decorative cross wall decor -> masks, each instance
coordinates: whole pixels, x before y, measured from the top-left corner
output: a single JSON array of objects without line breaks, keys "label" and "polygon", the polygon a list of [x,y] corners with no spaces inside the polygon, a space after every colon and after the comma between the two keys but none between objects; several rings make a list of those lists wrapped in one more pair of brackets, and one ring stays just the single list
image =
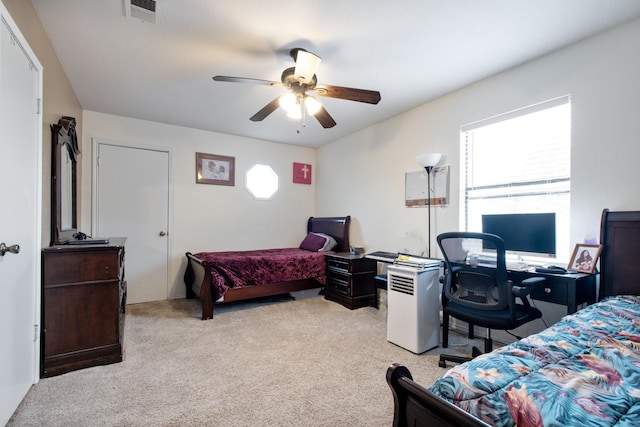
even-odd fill
[{"label": "decorative cross wall decor", "polygon": [[293,165],[293,183],[311,184],[312,164],[306,164],[294,162]]}]

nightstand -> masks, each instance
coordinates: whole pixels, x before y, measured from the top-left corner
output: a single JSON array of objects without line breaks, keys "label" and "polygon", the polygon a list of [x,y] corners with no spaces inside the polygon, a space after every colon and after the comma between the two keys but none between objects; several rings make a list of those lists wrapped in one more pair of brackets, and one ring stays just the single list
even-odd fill
[{"label": "nightstand", "polygon": [[377,270],[377,261],[369,258],[366,258],[364,254],[354,255],[348,252],[341,253],[333,253],[325,255],[327,264],[326,270],[327,282],[325,288],[325,299],[337,302],[350,309],[354,309],[367,306],[377,307],[377,290],[374,280]]}]

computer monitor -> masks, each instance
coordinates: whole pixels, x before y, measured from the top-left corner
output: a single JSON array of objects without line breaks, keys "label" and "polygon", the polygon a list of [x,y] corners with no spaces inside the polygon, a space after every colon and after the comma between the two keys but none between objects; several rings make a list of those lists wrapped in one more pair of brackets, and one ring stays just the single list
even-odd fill
[{"label": "computer monitor", "polygon": [[[556,257],[556,213],[521,213],[519,214],[492,214],[482,215],[482,232],[496,235],[502,238],[507,252],[519,255],[526,255]],[[483,250],[491,250],[496,248],[483,247]]]}]

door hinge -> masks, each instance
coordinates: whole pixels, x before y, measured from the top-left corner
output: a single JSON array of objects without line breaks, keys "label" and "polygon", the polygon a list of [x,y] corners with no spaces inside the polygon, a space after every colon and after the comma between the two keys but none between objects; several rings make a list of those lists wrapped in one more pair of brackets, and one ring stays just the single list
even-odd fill
[{"label": "door hinge", "polygon": [[39,98],[37,99],[36,100],[36,114],[41,114],[42,109],[41,104],[42,106],[42,100],[43,99]]},{"label": "door hinge", "polygon": [[40,325],[36,324],[34,326],[34,342],[36,342],[38,340],[39,336],[39,326]]}]

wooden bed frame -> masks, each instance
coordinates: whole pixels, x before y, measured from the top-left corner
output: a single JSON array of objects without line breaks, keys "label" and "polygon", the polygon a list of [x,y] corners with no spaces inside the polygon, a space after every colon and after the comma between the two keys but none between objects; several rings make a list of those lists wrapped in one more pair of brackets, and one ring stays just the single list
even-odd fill
[{"label": "wooden bed frame", "polygon": [[[213,319],[214,304],[211,285],[211,269],[207,262],[197,258],[190,252],[186,252],[187,265],[184,277],[187,292],[186,297],[190,298],[199,297],[202,305],[202,320]],[[240,288],[229,288],[225,294],[223,302],[241,301],[254,298],[284,294],[291,292],[322,287],[323,285],[315,279],[306,279],[273,283],[257,286],[248,286]],[[348,252],[350,248],[349,239],[350,216],[343,217],[310,217],[307,222],[307,232],[314,232],[328,234],[335,238],[337,243],[336,252]]]},{"label": "wooden bed frame", "polygon": [[[599,299],[614,295],[640,295],[639,281],[640,269],[640,211],[611,212],[607,208],[602,212],[600,241],[603,245],[600,262],[600,284]],[[386,379],[392,391],[394,402],[394,427],[409,426],[487,426],[489,425],[465,412],[456,406],[432,393],[414,381],[408,369],[401,364],[394,364],[387,369]]]}]

